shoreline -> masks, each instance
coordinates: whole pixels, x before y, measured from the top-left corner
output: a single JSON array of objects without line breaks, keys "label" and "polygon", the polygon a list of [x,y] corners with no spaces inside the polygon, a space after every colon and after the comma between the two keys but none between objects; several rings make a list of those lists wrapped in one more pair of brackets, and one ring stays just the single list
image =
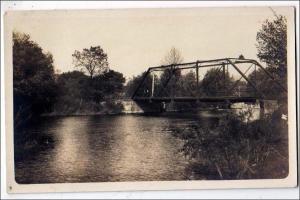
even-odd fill
[{"label": "shoreline", "polygon": [[58,117],[62,116],[60,117],[75,116],[105,116],[122,115],[131,115],[146,114],[142,112],[134,112],[130,113],[126,112],[117,112],[115,113],[81,113],[65,114],[60,114],[54,113],[56,114],[50,113],[46,113],[41,115],[41,117]]},{"label": "shoreline", "polygon": [[107,116],[126,115],[141,115],[145,116],[150,115],[160,115],[158,116],[172,115],[176,114],[177,115],[202,115],[204,114],[205,116],[205,112],[210,112],[211,115],[218,115],[226,113],[226,110],[222,109],[217,110],[205,109],[200,109],[196,111],[189,111],[191,110],[184,111],[180,110],[176,111],[156,112],[119,112],[109,113],[101,112],[81,113],[64,114],[60,113],[45,113],[39,116],[42,117],[59,117],[78,116]]}]

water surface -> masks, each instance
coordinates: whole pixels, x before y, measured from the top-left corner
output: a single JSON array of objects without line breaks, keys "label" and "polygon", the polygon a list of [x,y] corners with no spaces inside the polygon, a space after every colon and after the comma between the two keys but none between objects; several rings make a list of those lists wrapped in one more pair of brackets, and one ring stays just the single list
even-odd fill
[{"label": "water surface", "polygon": [[83,116],[61,117],[45,117],[42,123],[35,127],[31,127],[28,131],[34,131],[40,134],[49,135],[54,141],[51,148],[46,148],[15,162],[16,178],[17,183],[51,183],[74,182],[94,182],[117,181],[144,181],[167,180],[188,180],[190,175],[187,169],[189,162],[180,151],[184,141],[174,136],[173,132],[177,130],[181,130],[191,125],[201,126],[211,121],[207,118],[204,119],[194,115],[184,115],[179,114],[170,116],[121,115],[111,116]]}]

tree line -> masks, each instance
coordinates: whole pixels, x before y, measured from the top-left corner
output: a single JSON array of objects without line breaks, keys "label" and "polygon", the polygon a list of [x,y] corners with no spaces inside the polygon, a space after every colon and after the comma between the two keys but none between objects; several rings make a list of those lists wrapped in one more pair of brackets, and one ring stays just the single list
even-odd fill
[{"label": "tree line", "polygon": [[47,113],[60,114],[86,114],[104,111],[107,112],[116,112],[122,108],[114,100],[118,99],[123,92],[125,80],[123,74],[110,69],[107,60],[107,55],[100,46],[91,47],[87,49],[86,48],[81,51],[75,51],[73,55],[75,70],[59,74],[55,72],[51,53],[45,52],[36,42],[32,41],[29,35],[24,33],[14,32],[13,35],[13,83],[14,105],[14,121],[15,129],[20,128],[28,123],[38,119],[40,115]]}]

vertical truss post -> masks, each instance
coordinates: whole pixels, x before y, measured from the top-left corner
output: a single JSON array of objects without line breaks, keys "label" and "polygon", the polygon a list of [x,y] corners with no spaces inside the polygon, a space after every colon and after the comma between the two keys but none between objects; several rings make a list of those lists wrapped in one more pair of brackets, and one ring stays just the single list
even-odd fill
[{"label": "vertical truss post", "polygon": [[[230,64],[226,63],[226,69],[227,67],[226,71],[229,78],[228,64],[229,65]],[[227,90],[227,94],[228,96],[228,91],[230,90],[228,90],[230,86],[230,84],[228,84],[227,87],[226,92]]]},{"label": "vertical truss post", "polygon": [[174,89],[176,81],[175,66],[176,65],[172,65],[171,67],[172,75],[174,74],[175,78],[175,81],[171,82],[172,83],[171,88],[171,100],[173,103],[174,99]]},{"label": "vertical truss post", "polygon": [[[256,69],[256,64],[254,64],[254,78],[255,82],[254,83],[257,88],[257,82]],[[256,90],[255,92],[255,96],[257,96]]]},{"label": "vertical truss post", "polygon": [[226,76],[225,65],[226,64],[222,63],[223,75],[223,81],[224,81],[223,85],[224,89],[223,87],[224,91],[224,96],[226,96],[226,92],[227,94],[226,89]]},{"label": "vertical truss post", "polygon": [[155,84],[154,83],[155,79],[155,75],[153,73],[152,75],[152,79],[151,92],[151,97],[155,96],[154,95],[154,90]]},{"label": "vertical truss post", "polygon": [[197,83],[196,86],[197,92],[196,90],[197,99],[200,95],[199,86],[199,71],[198,60],[196,63],[196,79]]}]

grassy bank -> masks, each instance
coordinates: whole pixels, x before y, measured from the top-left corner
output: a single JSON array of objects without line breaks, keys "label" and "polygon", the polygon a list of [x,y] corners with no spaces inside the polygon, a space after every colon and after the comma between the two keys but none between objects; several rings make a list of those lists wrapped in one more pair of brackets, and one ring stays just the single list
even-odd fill
[{"label": "grassy bank", "polygon": [[123,105],[118,102],[114,101],[105,101],[98,103],[96,103],[92,101],[83,101],[79,99],[74,99],[71,104],[69,101],[68,103],[64,102],[60,102],[54,105],[54,109],[50,112],[49,113],[45,113],[41,116],[57,116],[84,115],[95,115],[114,114],[118,114],[122,113],[123,107]]},{"label": "grassy bank", "polygon": [[191,164],[188,171],[192,171],[192,179],[254,179],[283,178],[288,175],[288,142],[287,121],[281,119],[281,111],[278,110],[272,114],[262,119],[251,121],[244,120],[248,113],[242,113],[239,115],[229,114],[225,117],[220,119],[219,122],[209,127],[192,126],[187,129],[179,131],[176,135],[185,141],[181,151],[190,159]]}]

